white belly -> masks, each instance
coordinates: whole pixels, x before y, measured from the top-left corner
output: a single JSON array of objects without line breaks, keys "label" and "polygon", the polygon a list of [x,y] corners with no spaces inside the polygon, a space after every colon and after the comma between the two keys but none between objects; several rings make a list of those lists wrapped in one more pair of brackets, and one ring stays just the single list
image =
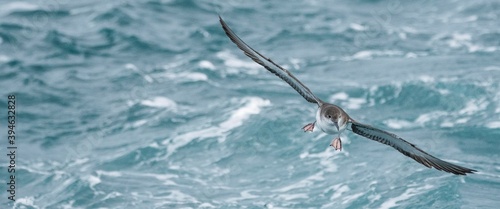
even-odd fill
[{"label": "white belly", "polygon": [[320,108],[319,107],[316,113],[316,126],[318,127],[324,132],[328,134],[340,134],[346,128],[347,124],[346,122],[344,125],[344,121],[345,119],[343,118],[338,121],[339,127],[340,130],[337,130],[337,128],[334,123],[330,120],[323,117],[321,117],[320,110]]}]

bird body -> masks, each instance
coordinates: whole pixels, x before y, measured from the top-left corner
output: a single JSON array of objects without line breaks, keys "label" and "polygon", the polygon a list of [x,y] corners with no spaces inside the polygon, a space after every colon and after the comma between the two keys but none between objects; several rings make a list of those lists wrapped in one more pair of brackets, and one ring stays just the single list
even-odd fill
[{"label": "bird body", "polygon": [[318,109],[316,113],[316,123],[320,129],[324,132],[328,134],[341,134],[346,128],[350,118],[346,112],[341,108],[335,105],[327,103],[323,103]]},{"label": "bird body", "polygon": [[312,131],[317,127],[327,134],[337,135],[329,145],[333,147],[337,150],[342,150],[342,144],[340,136],[345,129],[351,130],[354,133],[369,139],[385,144],[394,148],[406,156],[407,156],[429,168],[433,167],[436,169],[451,173],[458,175],[464,175],[475,172],[475,170],[460,166],[444,161],[427,153],[411,143],[392,133],[355,121],[339,106],[325,102],[314,95],[311,90],[286,69],[278,65],[249,46],[244,42],[234,33],[219,15],[220,24],[231,41],[249,57],[254,61],[289,84],[293,88],[307,101],[311,103],[317,104],[318,107],[315,118],[317,120],[302,127],[303,131]]}]

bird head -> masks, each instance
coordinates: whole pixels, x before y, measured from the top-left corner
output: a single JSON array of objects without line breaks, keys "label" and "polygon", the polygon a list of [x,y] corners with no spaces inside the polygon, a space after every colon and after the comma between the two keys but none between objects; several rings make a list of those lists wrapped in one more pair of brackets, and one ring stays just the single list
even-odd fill
[{"label": "bird head", "polygon": [[338,126],[342,126],[345,120],[345,119],[340,109],[336,107],[332,107],[324,110],[323,115],[324,121],[325,119],[327,123],[332,125],[336,127],[337,131],[338,130],[341,128]]}]

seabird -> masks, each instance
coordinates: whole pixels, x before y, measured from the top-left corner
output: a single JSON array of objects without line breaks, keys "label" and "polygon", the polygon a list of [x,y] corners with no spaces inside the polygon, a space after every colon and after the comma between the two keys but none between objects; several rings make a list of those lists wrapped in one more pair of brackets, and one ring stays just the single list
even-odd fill
[{"label": "seabird", "polygon": [[312,131],[315,127],[319,127],[322,131],[328,134],[337,135],[329,145],[338,150],[342,150],[342,144],[340,134],[346,129],[350,130],[356,134],[392,147],[407,156],[429,168],[435,167],[435,169],[459,175],[476,172],[475,170],[456,165],[432,156],[415,145],[394,134],[359,122],[353,119],[339,106],[325,102],[314,95],[311,90],[300,81],[290,72],[284,68],[278,65],[249,46],[235,34],[219,15],[219,19],[223,29],[231,41],[249,57],[254,61],[289,84],[293,88],[307,101],[311,103],[317,104],[318,108],[315,117],[316,121],[305,125],[302,129],[305,131]]}]

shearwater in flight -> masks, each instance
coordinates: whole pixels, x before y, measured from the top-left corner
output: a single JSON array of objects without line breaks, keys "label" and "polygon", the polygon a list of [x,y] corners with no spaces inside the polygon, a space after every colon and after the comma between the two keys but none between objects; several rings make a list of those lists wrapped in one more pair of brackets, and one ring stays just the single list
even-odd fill
[{"label": "shearwater in flight", "polygon": [[289,71],[278,65],[249,46],[234,33],[219,15],[219,19],[223,29],[232,42],[236,44],[238,48],[242,50],[246,56],[250,57],[254,61],[289,84],[293,88],[307,101],[318,105],[318,109],[315,116],[316,121],[308,124],[303,127],[303,131],[312,131],[317,125],[324,133],[336,135],[330,145],[337,150],[342,150],[342,144],[340,134],[346,129],[350,130],[356,134],[367,138],[390,146],[407,156],[429,168],[434,167],[435,169],[440,170],[458,175],[464,175],[475,172],[476,170],[471,169],[460,166],[444,161],[429,154],[417,147],[413,144],[392,133],[364,124],[358,122],[350,117],[343,109],[336,105],[327,103],[317,97],[301,82],[293,75]]}]

